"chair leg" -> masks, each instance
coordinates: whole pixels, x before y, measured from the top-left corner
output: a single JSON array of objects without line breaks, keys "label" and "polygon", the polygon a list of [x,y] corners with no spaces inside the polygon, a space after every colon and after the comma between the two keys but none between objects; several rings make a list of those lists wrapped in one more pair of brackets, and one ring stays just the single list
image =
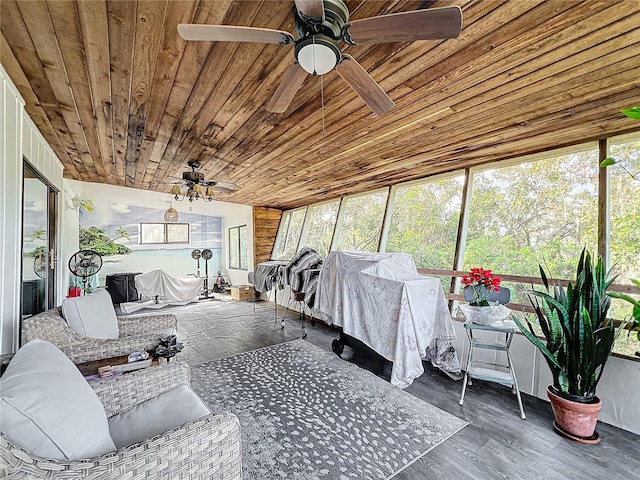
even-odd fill
[{"label": "chair leg", "polygon": [[506,353],[509,369],[513,378],[513,385],[517,398],[520,411],[520,416],[523,420],[526,419],[525,412],[524,414],[523,406],[515,372],[512,361],[510,353],[507,347]]}]

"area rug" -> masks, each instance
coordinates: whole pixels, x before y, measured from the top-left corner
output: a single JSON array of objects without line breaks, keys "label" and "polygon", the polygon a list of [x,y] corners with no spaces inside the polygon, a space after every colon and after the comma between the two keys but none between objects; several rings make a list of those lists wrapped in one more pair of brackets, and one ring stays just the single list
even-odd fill
[{"label": "area rug", "polygon": [[192,367],[192,386],[214,412],[233,411],[241,420],[243,446],[243,479],[248,480],[294,479],[359,480],[389,479],[464,427],[466,422],[395,387],[371,373],[345,361],[305,340],[288,342],[201,364]]}]

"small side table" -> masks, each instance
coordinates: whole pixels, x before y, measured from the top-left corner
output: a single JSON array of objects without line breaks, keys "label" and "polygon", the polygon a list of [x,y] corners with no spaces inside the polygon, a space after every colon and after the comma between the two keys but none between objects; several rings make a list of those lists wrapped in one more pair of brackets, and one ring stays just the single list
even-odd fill
[{"label": "small side table", "polygon": [[[490,325],[481,325],[468,322],[464,324],[469,343],[467,359],[461,397],[459,401],[460,406],[464,404],[464,398],[467,385],[472,385],[472,379],[494,382],[511,387],[512,392],[516,394],[522,419],[526,419],[509,349],[512,341],[513,335],[518,328],[512,320],[499,321]],[[476,349],[480,349],[505,352],[507,361],[506,363],[489,362],[475,359],[474,354]],[[504,340],[498,340],[482,339],[474,337],[474,331],[486,331],[504,334]]]}]

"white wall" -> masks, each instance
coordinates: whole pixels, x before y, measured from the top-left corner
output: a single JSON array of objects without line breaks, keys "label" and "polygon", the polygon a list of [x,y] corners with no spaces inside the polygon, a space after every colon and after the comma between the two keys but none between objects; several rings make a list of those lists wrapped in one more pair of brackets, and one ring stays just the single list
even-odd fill
[{"label": "white wall", "polygon": [[[20,317],[21,288],[23,168],[23,158],[27,159],[34,168],[56,189],[62,190],[62,165],[24,110],[24,101],[0,64],[0,232],[2,236],[2,244],[0,255],[0,354],[12,353],[18,348],[18,333]],[[60,282],[61,276],[60,269],[57,269],[58,295],[61,290]],[[60,244],[59,232],[55,243]],[[57,219],[61,221],[61,212]],[[59,295],[54,301],[59,301]]]},{"label": "white wall", "polygon": [[[97,205],[106,204],[119,203],[164,210],[171,206],[178,211],[178,214],[188,212],[208,216],[222,217],[223,255],[223,263],[226,267],[232,285],[248,284],[248,272],[254,269],[252,207],[244,205],[218,201],[206,202],[200,200],[189,203],[188,201],[174,202],[170,194],[94,183],[67,180],[66,182],[70,190],[74,191],[80,198],[89,198]],[[248,244],[248,270],[229,270],[228,265],[228,235],[227,228],[247,224]],[[76,216],[73,221],[65,222],[65,236],[78,238],[78,221]],[[75,252],[70,252],[66,259]],[[210,272],[210,279],[215,272]]]},{"label": "white wall", "polygon": [[24,103],[18,92],[3,69],[0,65],[0,227],[3,239],[0,254],[0,354],[12,353],[17,347],[16,329],[19,321],[20,309],[20,283],[21,251],[22,179],[23,175],[21,138],[22,134],[22,120],[24,109]]}]

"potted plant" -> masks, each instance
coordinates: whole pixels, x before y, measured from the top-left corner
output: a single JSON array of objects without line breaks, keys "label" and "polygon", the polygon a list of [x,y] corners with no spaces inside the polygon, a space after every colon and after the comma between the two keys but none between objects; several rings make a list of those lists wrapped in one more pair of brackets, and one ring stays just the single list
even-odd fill
[{"label": "potted plant", "polygon": [[467,319],[473,323],[485,325],[490,324],[508,317],[511,311],[499,303],[501,278],[493,274],[492,270],[480,268],[472,268],[468,274],[461,279],[464,286],[464,294],[465,300],[469,301],[469,304],[460,304],[459,306]]},{"label": "potted plant", "polygon": [[545,340],[538,338],[529,320],[526,328],[516,316],[512,317],[522,332],[542,353],[553,375],[553,384],[546,389],[555,415],[554,429],[565,437],[585,443],[597,443],[600,439],[595,429],[598,414],[602,408],[601,401],[596,395],[596,388],[616,338],[620,330],[607,316],[611,300],[607,292],[615,278],[609,278],[601,258],[594,263],[589,252],[583,249],[578,265],[574,284],[570,282],[566,288],[559,284],[551,285],[541,265],[539,270],[546,291],[533,290],[527,291]]}]

